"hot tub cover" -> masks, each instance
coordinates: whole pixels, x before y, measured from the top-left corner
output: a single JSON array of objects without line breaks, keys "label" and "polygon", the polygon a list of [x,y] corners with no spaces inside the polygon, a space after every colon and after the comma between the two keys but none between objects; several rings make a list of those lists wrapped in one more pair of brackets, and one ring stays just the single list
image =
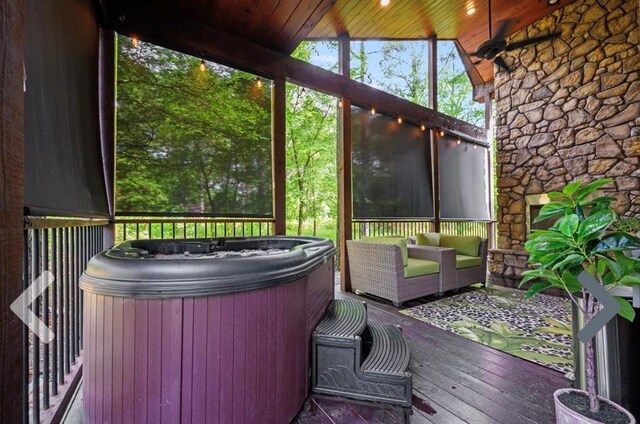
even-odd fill
[{"label": "hot tub cover", "polygon": [[[193,297],[249,291],[286,283],[304,277],[319,265],[326,263],[337,252],[331,240],[313,237],[270,236],[265,237],[188,239],[140,240],[125,241],[92,257],[80,279],[80,287],[87,292],[113,296],[151,298]],[[261,256],[221,257],[202,257],[203,254],[219,251],[239,251],[245,249],[285,249],[284,253],[272,254]],[[167,255],[175,255],[173,259],[167,259]]]}]

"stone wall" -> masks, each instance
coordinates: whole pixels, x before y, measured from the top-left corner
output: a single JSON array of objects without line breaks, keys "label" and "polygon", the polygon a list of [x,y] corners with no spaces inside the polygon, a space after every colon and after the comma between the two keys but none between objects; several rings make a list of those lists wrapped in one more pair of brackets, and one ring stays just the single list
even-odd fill
[{"label": "stone wall", "polygon": [[605,189],[615,193],[617,212],[628,215],[640,215],[640,38],[638,0],[578,0],[512,35],[508,41],[513,42],[559,30],[562,34],[556,39],[503,54],[512,71],[508,73],[497,69],[495,78],[498,197],[498,251],[490,259],[490,271],[497,276],[518,277],[522,268],[508,266],[502,259],[511,251],[518,254],[517,262],[521,263],[523,246],[527,235],[525,220],[525,196],[553,191],[576,179],[587,181],[600,177],[612,177],[615,183]]}]

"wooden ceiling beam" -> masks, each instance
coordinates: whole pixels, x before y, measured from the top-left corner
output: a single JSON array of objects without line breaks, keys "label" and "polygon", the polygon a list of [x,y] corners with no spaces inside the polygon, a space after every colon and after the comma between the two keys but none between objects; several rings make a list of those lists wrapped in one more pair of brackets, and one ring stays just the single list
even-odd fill
[{"label": "wooden ceiling beam", "polygon": [[247,40],[220,31],[197,22],[181,19],[148,6],[143,7],[135,4],[130,4],[123,10],[114,10],[108,15],[118,17],[109,24],[117,31],[126,35],[135,35],[141,39],[169,48],[212,60],[269,78],[284,78],[291,82],[338,97],[345,97],[352,99],[353,103],[367,108],[373,105],[379,112],[394,116],[401,115],[405,120],[443,129],[448,132],[485,144],[487,135],[486,130],[408,101],[404,99],[288,56]]}]

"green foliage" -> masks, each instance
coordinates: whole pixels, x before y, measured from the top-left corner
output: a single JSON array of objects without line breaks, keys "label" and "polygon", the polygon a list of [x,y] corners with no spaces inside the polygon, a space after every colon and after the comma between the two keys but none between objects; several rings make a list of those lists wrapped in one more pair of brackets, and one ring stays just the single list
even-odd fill
[{"label": "green foliage", "polygon": [[[292,233],[300,235],[330,235],[329,239],[335,239],[335,231],[337,219],[337,179],[336,156],[337,140],[336,136],[337,118],[336,98],[292,84],[287,84],[286,136],[287,196],[287,217],[289,222],[296,222]],[[294,57],[307,61],[315,52],[316,44],[304,42],[295,50]]]},{"label": "green foliage", "polygon": [[615,225],[615,229],[618,231],[630,233],[634,233],[636,234],[640,232],[640,217],[621,217],[616,221]]},{"label": "green foliage", "polygon": [[200,59],[145,43],[133,48],[128,38],[120,36],[118,40],[116,174],[116,203],[118,212],[191,212],[224,215],[236,214],[267,215],[271,214],[271,137],[270,88],[268,83],[258,88],[255,76],[207,61],[205,70],[200,70]]},{"label": "green foliage", "polygon": [[[609,289],[618,286],[627,286],[640,285],[640,259],[625,256],[623,252],[640,247],[640,239],[624,232],[619,231],[611,232],[610,229],[615,227],[617,216],[610,206],[613,198],[605,196],[594,196],[597,190],[610,183],[611,179],[600,179],[585,185],[580,181],[571,182],[561,191],[548,194],[552,202],[543,206],[536,221],[558,217],[553,226],[546,230],[537,230],[532,233],[524,247],[530,254],[529,261],[537,267],[524,272],[521,285],[532,280],[543,280],[530,286],[528,295],[532,296],[550,287],[558,287],[573,295],[583,292],[577,277],[584,270],[593,274],[599,282]],[[625,298],[615,298],[622,305],[620,316],[633,321],[634,311]],[[587,322],[592,317],[586,313]]]}]

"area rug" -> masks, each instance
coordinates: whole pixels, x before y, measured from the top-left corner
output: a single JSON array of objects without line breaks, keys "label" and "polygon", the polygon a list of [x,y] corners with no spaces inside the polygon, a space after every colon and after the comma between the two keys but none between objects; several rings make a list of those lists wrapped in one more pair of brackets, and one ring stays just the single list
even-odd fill
[{"label": "area rug", "polygon": [[571,305],[568,299],[541,294],[527,300],[524,291],[496,286],[481,288],[400,311],[401,313],[515,356],[531,361],[561,372],[572,379],[573,363],[571,327]]}]

